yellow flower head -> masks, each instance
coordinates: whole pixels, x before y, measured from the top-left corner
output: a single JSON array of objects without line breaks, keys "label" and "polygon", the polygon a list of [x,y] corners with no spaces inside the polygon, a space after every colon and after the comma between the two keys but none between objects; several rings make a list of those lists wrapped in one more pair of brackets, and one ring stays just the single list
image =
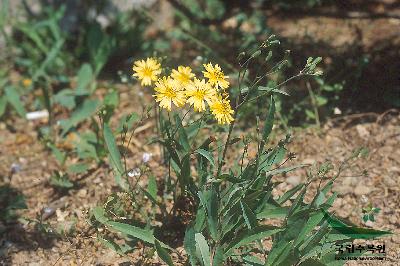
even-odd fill
[{"label": "yellow flower head", "polygon": [[215,117],[219,125],[220,124],[229,124],[234,120],[232,116],[234,112],[230,106],[230,102],[227,98],[223,99],[222,98],[218,98],[217,100],[213,102],[210,106],[210,109],[212,113]]},{"label": "yellow flower head", "polygon": [[181,108],[186,102],[186,97],[184,92],[178,84],[176,80],[174,80],[170,77],[164,77],[154,84],[157,86],[153,89],[157,92],[153,96],[155,97],[155,101],[159,103],[160,107],[167,109],[169,111],[171,111],[171,107],[172,103],[176,106]]},{"label": "yellow flower head", "polygon": [[178,66],[178,69],[176,70],[172,70],[171,77],[178,82],[178,84],[182,86],[183,87],[187,86],[190,82],[191,84],[191,79],[196,76],[192,73],[192,69],[189,67],[182,66]]},{"label": "yellow flower head", "polygon": [[216,93],[215,89],[213,89],[209,83],[206,83],[204,79],[202,80],[195,78],[193,83],[189,84],[186,89],[186,96],[188,97],[187,102],[194,107],[194,110],[200,112],[205,111],[205,102],[207,102],[210,106],[212,102],[216,100]]},{"label": "yellow flower head", "polygon": [[203,65],[206,71],[203,71],[204,77],[208,78],[208,82],[212,85],[215,85],[217,89],[220,88],[224,89],[228,88],[229,84],[229,81],[225,80],[229,78],[227,75],[226,77],[218,64],[217,63],[214,67],[210,62],[209,64],[205,64]]},{"label": "yellow flower head", "polygon": [[141,80],[141,85],[144,86],[148,86],[152,84],[152,81],[156,81],[158,77],[158,76],[161,72],[161,65],[156,59],[152,58],[148,58],[145,60],[141,60],[135,61],[133,66],[132,68],[135,73],[132,75],[134,76]]},{"label": "yellow flower head", "polygon": [[28,78],[26,78],[22,80],[22,83],[25,88],[27,88],[31,86],[32,82],[32,80]]}]

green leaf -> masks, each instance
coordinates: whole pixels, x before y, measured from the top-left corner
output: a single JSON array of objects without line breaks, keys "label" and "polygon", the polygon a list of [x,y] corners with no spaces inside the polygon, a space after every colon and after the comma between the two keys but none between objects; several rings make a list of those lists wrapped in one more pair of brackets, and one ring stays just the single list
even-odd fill
[{"label": "green leaf", "polygon": [[202,149],[197,149],[196,152],[197,153],[201,155],[208,160],[213,167],[215,167],[214,159],[212,155],[209,151]]},{"label": "green leaf", "polygon": [[189,256],[189,259],[192,266],[196,266],[197,265],[196,252],[196,247],[195,232],[193,228],[194,227],[188,227],[186,230],[183,244],[186,252]]},{"label": "green leaf", "polygon": [[59,172],[55,172],[50,178],[50,184],[57,187],[62,188],[71,188],[75,185],[69,180],[68,174],[62,174]]},{"label": "green leaf", "polygon": [[195,219],[194,226],[193,226],[195,231],[199,232],[203,230],[205,226],[207,217],[206,212],[206,211],[202,206],[200,207],[199,207],[196,213],[196,217]]},{"label": "green leaf", "polygon": [[127,186],[125,179],[122,177],[125,175],[120,153],[115,141],[115,139],[112,132],[110,128],[107,124],[104,124],[104,128],[103,133],[106,145],[109,152],[109,160],[114,170],[114,177],[116,181],[116,182],[121,188],[126,189],[128,188],[128,184]]},{"label": "green leaf", "polygon": [[[292,242],[290,241],[291,242],[284,240],[275,242],[270,252],[267,257],[266,266],[280,265],[279,262],[280,261],[282,262],[288,255],[289,257],[289,253],[292,247]],[[292,264],[288,264],[286,265],[290,265]]]},{"label": "green leaf", "polygon": [[110,227],[122,233],[139,239],[143,241],[152,244],[156,243],[155,242],[155,238],[152,232],[153,231],[147,230],[149,229],[144,229],[131,225],[118,222],[111,221],[107,221],[105,224]]},{"label": "green leaf", "polygon": [[53,155],[56,159],[60,165],[63,165],[66,159],[67,155],[65,152],[63,152],[59,149],[53,144],[48,143],[47,145],[51,150]]},{"label": "green leaf", "polygon": [[86,38],[87,36],[86,43],[86,47],[89,52],[91,62],[94,67],[94,71],[97,76],[107,61],[115,45],[115,40],[106,34],[101,28],[99,24],[92,24],[91,28],[90,26]]},{"label": "green leaf", "polygon": [[51,65],[57,57],[60,51],[63,46],[65,40],[64,39],[60,39],[56,41],[56,42],[53,46],[49,52],[46,48],[46,50],[45,55],[46,53],[46,56],[45,60],[41,63],[40,67],[36,69],[36,70],[32,76],[32,81],[35,82],[41,77],[46,75],[46,71],[47,67]]},{"label": "green leaf", "polygon": [[5,96],[6,96],[9,103],[13,106],[16,111],[21,117],[25,118],[26,114],[26,111],[20,99],[20,96],[15,88],[10,86],[7,86],[5,89]]},{"label": "green leaf", "polygon": [[332,227],[335,231],[340,233],[346,236],[356,239],[371,239],[389,235],[393,233],[389,231],[376,230],[367,228],[362,228],[353,226],[349,226],[347,227]]},{"label": "green leaf", "polygon": [[104,96],[103,104],[110,107],[114,108],[118,107],[119,101],[119,96],[118,92],[114,89],[113,89]]},{"label": "green leaf", "polygon": [[319,261],[315,259],[308,259],[304,261],[299,265],[302,266],[325,266],[325,264],[324,264]]},{"label": "green leaf", "polygon": [[303,228],[302,227],[293,245],[296,246],[297,246],[303,242],[306,237],[307,239],[308,234],[310,234],[318,224],[322,221],[324,217],[324,213],[320,211],[318,211],[310,216],[310,217]]},{"label": "green leaf", "polygon": [[184,128],[183,129],[182,121],[178,114],[177,113],[174,115],[175,119],[177,128],[179,134],[178,138],[178,142],[183,148],[185,152],[188,152],[190,150],[190,146],[187,134]]},{"label": "green leaf", "polygon": [[[298,248],[301,252],[301,253],[305,255],[310,254],[315,247],[320,245],[320,241],[324,238],[326,238],[331,235],[329,235],[330,229],[328,225],[328,222],[324,221],[320,226],[314,234],[306,238],[302,244]],[[337,238],[338,240],[342,240],[344,238]]]},{"label": "green leaf", "polygon": [[281,162],[285,156],[286,152],[286,148],[282,145],[275,148],[273,151],[266,154],[261,155],[260,158],[259,171],[268,171],[271,167],[273,164],[277,164]]},{"label": "green leaf", "polygon": [[75,174],[84,173],[82,172],[88,171],[86,170],[90,167],[87,164],[83,163],[79,163],[72,165],[68,167],[68,172]]},{"label": "green leaf", "polygon": [[305,109],[305,113],[307,117],[311,119],[315,119],[315,115],[314,112],[310,111],[312,110]]},{"label": "green leaf", "polygon": [[287,207],[272,207],[272,204],[269,208],[263,209],[263,211],[257,214],[257,219],[261,219],[278,218],[283,218],[287,215],[289,208]]},{"label": "green leaf", "polygon": [[313,200],[313,205],[315,205],[317,207],[321,206],[324,202],[325,202],[327,193],[330,191],[333,185],[333,181],[332,180],[325,184],[325,185],[317,194]]},{"label": "green leaf", "polygon": [[159,257],[169,266],[174,266],[173,262],[168,252],[163,248],[158,240],[155,240],[155,248]]},{"label": "green leaf", "polygon": [[90,90],[88,88],[93,79],[93,72],[92,67],[88,64],[86,63],[82,65],[78,73],[77,80],[77,88],[75,94],[78,95],[85,95],[90,94]]},{"label": "green leaf", "polygon": [[257,226],[257,218],[256,216],[246,203],[241,200],[240,203],[244,219],[249,230]]},{"label": "green leaf", "polygon": [[158,198],[157,197],[157,184],[155,176],[152,173],[150,176],[149,174],[148,185],[147,190],[150,196],[154,199]]},{"label": "green leaf", "polygon": [[264,92],[264,93],[268,92],[272,92],[282,94],[288,96],[290,96],[287,92],[283,91],[280,90],[272,87],[259,86],[258,89],[258,91]]},{"label": "green leaf", "polygon": [[75,98],[74,91],[70,89],[63,89],[53,96],[53,99],[55,103],[58,103],[67,108],[71,110],[72,109],[75,107]]},{"label": "green leaf", "polygon": [[322,106],[326,104],[328,101],[328,99],[327,98],[322,96],[317,95],[315,96],[316,100],[318,106]]},{"label": "green leaf", "polygon": [[303,203],[304,197],[306,193],[306,187],[304,187],[296,198],[293,203],[290,207],[288,211],[288,213],[286,217],[288,218],[301,208],[301,207]]},{"label": "green leaf", "polygon": [[288,191],[277,200],[278,204],[282,205],[283,204],[288,200],[296,193],[303,188],[304,184],[299,184]]},{"label": "green leaf", "polygon": [[297,169],[302,168],[309,166],[310,165],[304,164],[299,164],[301,165],[297,165],[286,167],[284,167],[269,171],[266,172],[266,175],[269,175],[274,176],[280,174],[285,174],[289,172]]},{"label": "green leaf", "polygon": [[7,98],[4,94],[4,96],[0,97],[0,118],[2,117],[5,112],[7,104]]},{"label": "green leaf", "polygon": [[213,261],[212,265],[215,266],[220,266],[224,265],[225,258],[223,250],[221,246],[217,246],[213,249],[215,250],[213,257]]},{"label": "green leaf", "polygon": [[124,253],[119,245],[112,240],[110,239],[105,238],[101,236],[97,236],[97,240],[99,240],[102,244],[108,248],[109,248],[114,251],[123,256],[124,254]]},{"label": "green leaf", "polygon": [[103,132],[106,145],[111,157],[113,165],[115,166],[117,171],[122,174],[124,171],[120,153],[111,129],[108,124],[104,124],[104,127]]},{"label": "green leaf", "polygon": [[265,263],[258,258],[259,257],[249,255],[244,257],[243,256],[243,261],[246,262],[246,265],[255,266],[263,266],[264,264]]},{"label": "green leaf", "polygon": [[181,184],[181,188],[184,190],[188,185],[190,181],[191,176],[190,161],[190,154],[186,154],[182,159],[181,164],[181,173],[179,177],[178,177]]},{"label": "green leaf", "polygon": [[88,118],[89,118],[95,113],[99,103],[97,100],[96,100],[89,99],[85,101],[74,111],[69,119],[60,121],[62,128],[63,128],[62,135],[65,135],[71,128],[75,126],[79,123]]},{"label": "green leaf", "polygon": [[105,215],[105,211],[102,207],[98,206],[94,208],[93,208],[91,212],[94,216],[96,220],[103,224],[106,224],[108,222],[108,218]]},{"label": "green leaf", "polygon": [[200,201],[203,206],[204,209],[207,210],[207,215],[209,226],[210,233],[213,239],[217,241],[218,235],[217,225],[218,223],[218,212],[219,208],[217,195],[214,189],[210,189],[212,190],[205,191],[203,192],[199,191],[198,194]]},{"label": "green leaf", "polygon": [[262,136],[263,141],[266,142],[272,130],[274,122],[275,110],[275,102],[273,96],[271,96],[271,100],[267,118],[265,122],[263,131]]},{"label": "green leaf", "polygon": [[132,113],[128,115],[125,115],[120,119],[119,124],[116,130],[117,135],[118,134],[122,132],[124,124],[127,126],[127,130],[131,130],[132,127],[134,123],[138,121],[140,118],[138,114],[136,113]]},{"label": "green leaf", "polygon": [[279,232],[283,231],[283,229],[281,228],[274,227],[272,226],[262,225],[256,227],[251,230],[246,230],[242,232],[232,240],[230,242],[226,248],[225,251],[225,255],[226,257],[230,256],[235,249],[242,247],[259,240],[263,240],[265,238],[273,235]]},{"label": "green leaf", "polygon": [[211,266],[211,262],[210,249],[204,236],[200,233],[196,233],[195,236],[196,246],[196,250],[200,259],[203,263],[204,266]]}]

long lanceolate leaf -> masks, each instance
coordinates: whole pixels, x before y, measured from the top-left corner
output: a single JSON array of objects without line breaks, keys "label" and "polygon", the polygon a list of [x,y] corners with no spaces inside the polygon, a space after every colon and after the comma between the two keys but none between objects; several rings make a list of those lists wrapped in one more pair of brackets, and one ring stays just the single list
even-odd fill
[{"label": "long lanceolate leaf", "polygon": [[203,266],[211,266],[211,260],[210,249],[208,245],[207,241],[204,236],[200,233],[196,233],[195,235],[196,249],[198,256],[202,262]]},{"label": "long lanceolate leaf", "polygon": [[216,191],[213,189],[210,190],[198,193],[198,194],[200,201],[203,206],[204,209],[207,210],[207,216],[209,225],[210,233],[213,239],[217,241],[218,235],[218,201]]},{"label": "long lanceolate leaf", "polygon": [[162,247],[161,243],[157,240],[155,240],[155,246],[157,253],[162,260],[169,266],[174,266],[173,262],[168,252]]},{"label": "long lanceolate leaf", "polygon": [[141,240],[147,243],[155,245],[156,239],[161,247],[166,248],[172,250],[172,248],[165,244],[159,241],[154,237],[152,230],[148,229],[143,229],[139,227],[128,224],[113,221],[108,219],[105,215],[104,209],[100,207],[96,207],[92,212],[95,217],[97,221],[121,233]]},{"label": "long lanceolate leaf", "polygon": [[300,190],[302,189],[304,185],[302,184],[300,184],[296,186],[295,187],[288,191],[277,200],[278,203],[281,204],[285,203],[288,200],[295,194]]},{"label": "long lanceolate leaf", "polygon": [[91,117],[96,111],[99,104],[99,101],[91,99],[88,99],[85,101],[72,113],[70,118],[66,120],[62,120],[61,123],[62,129],[62,135],[65,135],[70,129],[86,119]]},{"label": "long lanceolate leaf", "polygon": [[33,75],[32,80],[35,81],[40,77],[45,76],[46,70],[46,69],[55,59],[60,51],[63,45],[65,40],[63,39],[59,39],[54,45],[48,53],[44,61],[43,62]]},{"label": "long lanceolate leaf", "polygon": [[257,218],[256,216],[246,203],[242,201],[240,201],[240,203],[243,214],[244,219],[248,228],[250,229],[254,228],[257,224]]},{"label": "long lanceolate leaf", "polygon": [[237,235],[234,239],[232,239],[227,247],[226,246],[225,252],[225,256],[230,256],[233,252],[234,250],[243,246],[245,246],[256,241],[266,239],[264,238],[269,237],[283,231],[283,229],[271,226],[261,225],[263,226],[258,226],[250,230],[245,230]]},{"label": "long lanceolate leaf", "polygon": [[122,163],[121,156],[114,137],[111,128],[106,124],[104,124],[103,134],[106,145],[109,152],[109,156],[111,165],[113,166],[115,175],[116,183],[123,188],[126,189],[126,183],[124,179],[122,178],[124,175],[124,168]]},{"label": "long lanceolate leaf", "polygon": [[274,121],[275,113],[275,101],[273,97],[274,96],[271,96],[271,100],[267,118],[264,125],[262,137],[264,143],[268,140],[269,136],[272,131]]},{"label": "long lanceolate leaf", "polygon": [[196,248],[195,231],[193,227],[190,227],[186,229],[184,240],[184,247],[189,257],[190,262],[192,266],[193,266],[197,265]]},{"label": "long lanceolate leaf", "polygon": [[197,149],[196,152],[197,153],[199,154],[208,160],[213,167],[215,166],[214,158],[213,157],[212,153],[206,150],[202,149]]},{"label": "long lanceolate leaf", "polygon": [[26,111],[20,99],[20,96],[14,87],[8,86],[5,89],[5,95],[7,99],[7,100],[14,108],[21,117],[25,117]]}]

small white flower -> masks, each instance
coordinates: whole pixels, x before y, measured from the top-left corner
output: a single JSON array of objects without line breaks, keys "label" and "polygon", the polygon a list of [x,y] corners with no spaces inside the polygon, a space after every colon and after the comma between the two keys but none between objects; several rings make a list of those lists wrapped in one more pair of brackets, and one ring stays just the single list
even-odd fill
[{"label": "small white flower", "polygon": [[145,152],[146,153],[143,153],[142,159],[143,163],[145,163],[149,162],[150,158],[151,160],[152,154],[153,153],[149,153]]},{"label": "small white flower", "polygon": [[129,177],[137,177],[141,175],[141,172],[139,168],[134,168],[132,169],[127,173]]},{"label": "small white flower", "polygon": [[12,163],[11,168],[11,172],[14,173],[20,172],[22,169],[21,165],[16,163]]},{"label": "small white flower", "polygon": [[342,111],[337,107],[335,107],[334,110],[334,114],[337,115],[343,114],[342,113]]},{"label": "small white flower", "polygon": [[195,60],[201,62],[203,61],[203,57],[199,55],[199,56],[196,57]]}]

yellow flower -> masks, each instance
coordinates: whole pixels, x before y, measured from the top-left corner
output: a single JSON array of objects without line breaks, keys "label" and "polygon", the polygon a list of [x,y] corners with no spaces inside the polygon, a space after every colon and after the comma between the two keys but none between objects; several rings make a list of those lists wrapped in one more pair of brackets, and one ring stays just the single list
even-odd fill
[{"label": "yellow flower", "polygon": [[218,90],[219,86],[220,88],[224,89],[228,88],[229,84],[229,83],[226,79],[230,78],[229,77],[224,75],[219,65],[217,63],[214,67],[210,62],[209,64],[205,64],[203,65],[206,71],[203,71],[204,77],[208,78],[208,82],[212,85],[215,85]]},{"label": "yellow flower", "polygon": [[192,72],[192,69],[189,67],[182,66],[178,66],[178,69],[176,70],[172,70],[171,76],[174,80],[178,81],[178,85],[179,84],[183,87],[187,86],[190,82],[191,84],[191,79],[195,76]]},{"label": "yellow flower", "polygon": [[22,85],[26,88],[30,87],[32,83],[32,80],[27,78],[26,78],[22,80]]},{"label": "yellow flower", "polygon": [[231,116],[234,112],[231,107],[230,102],[226,97],[225,99],[219,98],[210,105],[210,109],[212,113],[215,117],[219,125],[220,124],[229,124],[235,119]]},{"label": "yellow flower", "polygon": [[135,61],[133,66],[132,68],[135,73],[132,75],[134,76],[141,80],[141,85],[144,86],[148,86],[152,84],[152,81],[156,81],[158,77],[158,76],[161,72],[161,66],[159,62],[156,59],[152,58],[148,58],[145,60],[141,60]]},{"label": "yellow flower", "polygon": [[178,107],[182,107],[186,102],[186,97],[184,92],[178,84],[176,80],[174,80],[170,77],[164,77],[154,84],[157,86],[153,89],[157,92],[153,96],[155,97],[155,101],[159,103],[160,107],[167,109],[169,111],[171,111],[171,107],[172,103]]},{"label": "yellow flower", "polygon": [[215,89],[213,89],[209,83],[206,83],[204,79],[202,80],[195,78],[193,83],[189,84],[186,89],[186,96],[188,97],[187,102],[194,107],[194,110],[200,112],[205,111],[205,102],[206,102],[210,105],[212,102],[216,100],[216,93]]}]

